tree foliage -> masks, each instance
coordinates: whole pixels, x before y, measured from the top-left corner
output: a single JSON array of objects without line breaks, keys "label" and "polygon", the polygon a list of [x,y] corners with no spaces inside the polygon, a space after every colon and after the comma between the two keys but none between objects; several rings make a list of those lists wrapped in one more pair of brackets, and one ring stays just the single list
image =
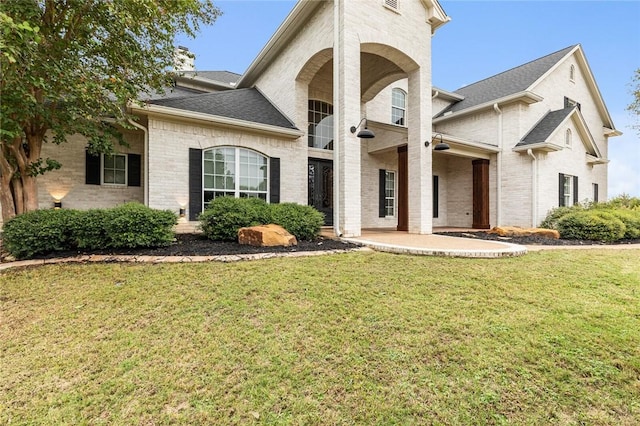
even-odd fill
[{"label": "tree foliage", "polygon": [[89,152],[111,152],[116,141],[121,140],[119,128],[130,128],[127,104],[147,93],[162,92],[170,81],[170,70],[174,62],[174,40],[177,33],[194,37],[200,26],[213,23],[220,13],[211,0],[22,0],[18,1],[0,1],[0,90],[2,95],[0,126],[0,199],[4,218],[37,208],[36,176],[61,166],[55,160],[41,157],[42,143],[62,144],[68,134],[83,134],[87,139]]},{"label": "tree foliage", "polygon": [[631,95],[632,93],[633,98],[632,102],[628,105],[627,109],[636,116],[636,123],[633,127],[640,132],[640,115],[640,68],[636,69],[636,70],[632,80]]}]

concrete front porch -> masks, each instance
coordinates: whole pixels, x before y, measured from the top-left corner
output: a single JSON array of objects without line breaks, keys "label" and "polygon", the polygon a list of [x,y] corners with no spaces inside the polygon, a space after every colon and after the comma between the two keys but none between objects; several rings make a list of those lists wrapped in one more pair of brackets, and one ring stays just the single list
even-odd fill
[{"label": "concrete front porch", "polygon": [[[519,256],[527,253],[527,249],[523,246],[507,243],[430,234],[411,234],[407,232],[390,229],[363,229],[360,237],[354,238],[344,238],[344,240],[365,246],[379,251],[403,254],[456,257],[492,258]],[[445,230],[436,228],[436,232]]]}]

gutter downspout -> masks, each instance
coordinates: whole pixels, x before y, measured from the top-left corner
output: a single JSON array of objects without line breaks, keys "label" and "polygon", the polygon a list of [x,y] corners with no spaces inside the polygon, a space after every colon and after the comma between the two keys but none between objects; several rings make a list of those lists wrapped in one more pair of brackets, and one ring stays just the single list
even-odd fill
[{"label": "gutter downspout", "polygon": [[537,227],[537,182],[538,176],[537,169],[537,158],[533,153],[532,149],[528,149],[527,153],[532,159],[532,227]]},{"label": "gutter downspout", "polygon": [[143,165],[144,187],[144,205],[149,207],[149,188],[148,171],[148,167],[149,159],[148,161],[149,143],[149,138],[148,129],[136,122],[131,119],[128,119],[128,122],[135,127],[143,131],[144,135],[144,158]]},{"label": "gutter downspout", "polygon": [[494,103],[493,107],[498,115],[498,141],[497,141],[499,150],[496,161],[497,163],[497,178],[496,201],[496,218],[497,226],[502,226],[502,207],[501,209],[502,201],[502,161],[503,139],[503,113],[500,109],[498,103]]},{"label": "gutter downspout", "polygon": [[432,96],[432,100],[438,97],[440,93],[437,89],[434,94]]},{"label": "gutter downspout", "polygon": [[340,8],[342,0],[334,0],[334,12],[333,51],[333,82],[334,126],[333,175],[334,203],[333,222],[334,234],[338,237],[342,237],[342,232],[340,226],[340,162],[339,150],[341,149],[340,142],[340,117],[342,113],[339,100],[341,78],[340,73],[341,62],[340,59],[340,49],[342,45],[340,30]]}]

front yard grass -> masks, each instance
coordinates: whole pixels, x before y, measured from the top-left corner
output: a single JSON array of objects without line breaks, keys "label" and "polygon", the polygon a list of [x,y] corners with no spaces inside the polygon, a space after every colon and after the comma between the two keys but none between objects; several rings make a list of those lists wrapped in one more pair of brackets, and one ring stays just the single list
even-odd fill
[{"label": "front yard grass", "polygon": [[640,249],[533,252],[525,257],[494,260],[455,259],[362,253],[235,263],[136,265],[124,264],[53,265],[0,273],[0,424],[311,424],[327,425],[456,424],[549,424],[638,425],[640,410]]}]

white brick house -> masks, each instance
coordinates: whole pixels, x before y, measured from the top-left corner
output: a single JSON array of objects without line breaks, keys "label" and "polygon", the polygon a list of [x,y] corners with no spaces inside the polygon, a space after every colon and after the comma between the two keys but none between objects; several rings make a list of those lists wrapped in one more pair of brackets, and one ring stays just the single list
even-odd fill
[{"label": "white brick house", "polygon": [[[498,225],[529,225],[538,223],[549,209],[563,203],[593,199],[595,187],[600,201],[607,197],[607,137],[617,135],[580,46],[569,48],[451,93],[431,86],[431,36],[449,19],[436,0],[336,0],[332,1],[300,1],[242,76],[226,72],[185,72],[168,94],[131,108],[140,118],[136,130],[125,135],[131,145],[114,158],[86,156],[83,139],[73,136],[68,144],[50,149],[46,144],[42,154],[62,160],[63,168],[39,178],[40,207],[49,208],[55,200],[62,200],[63,208],[103,207],[135,199],[157,209],[184,210],[192,221],[211,199],[218,195],[255,196],[271,202],[294,202],[316,206],[339,235],[358,236],[363,228],[395,228],[413,233],[431,233],[434,226],[486,227]],[[365,126],[375,134],[375,138],[358,138]],[[449,150],[433,150],[440,141],[449,144]]]}]

